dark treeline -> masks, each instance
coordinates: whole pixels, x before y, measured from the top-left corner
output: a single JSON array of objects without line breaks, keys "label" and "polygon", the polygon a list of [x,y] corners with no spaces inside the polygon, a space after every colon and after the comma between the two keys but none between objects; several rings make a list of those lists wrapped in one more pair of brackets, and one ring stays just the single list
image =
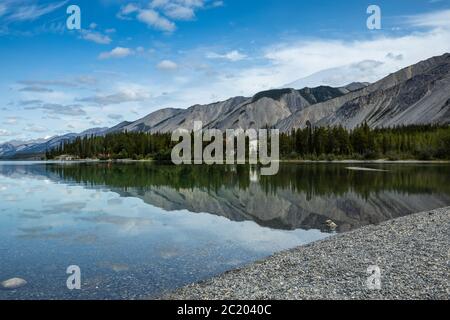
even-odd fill
[{"label": "dark treeline", "polygon": [[[349,131],[342,127],[329,127],[307,128],[295,130],[280,135],[280,154],[283,159],[336,160],[347,159],[387,159],[391,160],[412,159],[426,160],[439,159],[450,159],[450,126],[405,126],[392,128],[372,129],[365,124]],[[177,142],[171,142],[171,134],[154,134],[125,132],[101,136],[94,136],[79,138],[70,143],[61,144],[58,148],[47,151],[46,156],[49,160],[61,155],[68,155],[83,159],[87,158],[108,159],[143,159],[170,160],[171,151]]]},{"label": "dark treeline", "polygon": [[282,134],[280,138],[280,153],[284,158],[322,160],[357,159],[380,159],[384,158],[392,160],[411,159],[429,160],[434,159],[450,159],[450,127],[425,125],[421,126],[404,126],[392,128],[371,129],[366,123],[350,131],[342,127],[324,127],[299,129],[287,134]]},{"label": "dark treeline", "polygon": [[104,160],[111,159],[133,159],[137,160],[146,159],[155,159],[159,157],[170,157],[170,152],[175,144],[171,140],[171,134],[157,134],[137,133],[125,132],[123,133],[110,134],[105,136],[89,136],[82,138],[78,138],[69,143],[63,143],[58,147],[51,150],[47,150],[46,155],[46,159],[53,159],[58,156],[63,155],[69,155],[80,159],[95,158]]}]

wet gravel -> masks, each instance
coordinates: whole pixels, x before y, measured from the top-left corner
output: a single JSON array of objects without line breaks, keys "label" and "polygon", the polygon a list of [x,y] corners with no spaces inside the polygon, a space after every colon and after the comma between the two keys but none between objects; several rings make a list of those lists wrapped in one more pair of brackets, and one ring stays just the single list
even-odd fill
[{"label": "wet gravel", "polygon": [[[416,214],[385,222],[379,225],[367,226],[351,232],[337,235],[322,241],[277,254],[267,259],[203,282],[189,285],[163,297],[165,299],[196,299],[203,300],[214,299],[221,300],[236,299],[240,300],[251,299],[261,300],[272,299],[285,299],[289,300],[308,299],[450,299],[450,207]],[[371,266],[377,266],[380,271],[380,289],[369,288],[367,281],[370,276],[367,269]]]}]

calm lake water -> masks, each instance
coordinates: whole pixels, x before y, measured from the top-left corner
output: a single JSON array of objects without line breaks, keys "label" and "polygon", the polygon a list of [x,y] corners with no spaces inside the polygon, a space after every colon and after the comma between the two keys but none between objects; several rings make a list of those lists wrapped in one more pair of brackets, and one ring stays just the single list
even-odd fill
[{"label": "calm lake water", "polygon": [[[147,163],[114,164],[108,163],[42,163],[0,162],[0,281],[19,276],[29,281],[26,286],[13,291],[0,290],[0,299],[54,298],[71,299],[126,299],[154,297],[188,283],[199,281],[268,256],[276,252],[322,239],[332,234],[324,222],[331,218],[338,226],[336,232],[343,232],[416,212],[450,205],[450,165],[401,164],[363,165],[385,171],[357,171],[347,169],[345,164],[282,164],[278,175],[271,177],[260,176],[257,168],[246,166],[221,166],[215,167],[193,166],[166,166]],[[77,264],[81,269],[82,289],[71,291],[66,288],[66,267]]]}]

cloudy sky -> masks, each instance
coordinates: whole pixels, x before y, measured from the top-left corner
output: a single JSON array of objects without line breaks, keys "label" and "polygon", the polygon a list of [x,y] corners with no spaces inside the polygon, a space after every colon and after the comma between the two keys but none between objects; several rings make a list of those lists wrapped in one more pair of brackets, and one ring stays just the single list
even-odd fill
[{"label": "cloudy sky", "polygon": [[[296,87],[326,85],[340,86],[354,81],[375,81],[392,72],[421,60],[450,51],[450,0],[348,0],[344,1],[256,0],[70,0],[0,0],[0,142],[40,138],[72,132],[79,132],[92,127],[110,127],[124,120],[135,120],[162,107],[186,108],[197,103],[204,104],[239,95],[250,96],[261,90],[286,86]],[[369,30],[366,25],[367,9],[373,3],[382,9],[382,30]],[[67,6],[77,4],[81,10],[81,30],[67,30]]]}]

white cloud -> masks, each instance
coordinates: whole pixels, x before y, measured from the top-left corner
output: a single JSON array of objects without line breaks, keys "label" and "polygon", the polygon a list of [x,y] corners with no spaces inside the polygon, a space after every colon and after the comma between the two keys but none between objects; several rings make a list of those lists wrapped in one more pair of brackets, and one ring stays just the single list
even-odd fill
[{"label": "white cloud", "polygon": [[49,114],[54,115],[78,116],[83,116],[87,113],[83,110],[81,105],[75,104],[77,105],[65,105],[53,103],[47,103],[39,106],[27,107],[24,109],[29,110],[39,110],[37,109],[43,110]]},{"label": "white cloud", "polygon": [[30,124],[28,126],[24,128],[24,131],[32,132],[37,133],[41,133],[48,132],[48,129],[44,127],[36,125]]},{"label": "white cloud", "polygon": [[16,117],[8,117],[4,122],[4,124],[10,125],[14,125],[18,123],[18,118]]},{"label": "white cloud", "polygon": [[135,5],[136,4],[130,3],[125,6],[121,8],[120,14],[123,15],[128,15],[132,13],[136,12],[140,9]]},{"label": "white cloud", "polygon": [[53,90],[45,87],[37,86],[29,86],[22,88],[18,91],[25,92],[53,92]]},{"label": "white cloud", "polygon": [[110,37],[99,32],[88,30],[84,30],[84,28],[81,32],[81,38],[90,41],[100,44],[110,44],[112,41]]},{"label": "white cloud", "polygon": [[154,0],[150,3],[150,7],[154,9],[158,9],[165,15],[175,20],[190,20],[195,18],[195,10],[205,7],[206,0]]},{"label": "white cloud", "polygon": [[224,6],[224,2],[220,0],[216,1],[215,0],[212,4],[212,7],[220,7]]},{"label": "white cloud", "polygon": [[187,7],[182,6],[178,4],[170,4],[165,8],[164,12],[167,16],[173,19],[178,20],[190,20],[194,18],[195,17],[195,13],[193,8]]},{"label": "white cloud", "polygon": [[0,136],[5,137],[13,135],[10,131],[4,129],[0,129]]},{"label": "white cloud", "polygon": [[99,59],[119,58],[123,58],[128,56],[134,54],[134,51],[132,49],[121,47],[117,47],[108,52],[103,52],[99,55]]},{"label": "white cloud", "polygon": [[37,105],[41,104],[43,102],[40,100],[34,99],[36,100],[22,100],[17,103],[20,106]]},{"label": "white cloud", "polygon": [[36,20],[42,16],[50,13],[58,9],[69,2],[67,0],[65,1],[55,2],[41,5],[35,4],[28,4],[24,5],[22,2],[18,4],[13,1],[8,1],[0,6],[0,16],[4,15],[8,12],[6,19],[7,21],[12,22],[32,21]]},{"label": "white cloud", "polygon": [[7,9],[6,5],[4,4],[0,4],[0,17],[4,15],[6,13]]},{"label": "white cloud", "polygon": [[94,120],[90,121],[90,124],[96,126],[98,126],[102,124],[102,121],[98,120]]},{"label": "white cloud", "polygon": [[428,13],[420,15],[406,17],[405,22],[410,25],[418,27],[437,28],[450,28],[450,9],[446,10],[438,11]]},{"label": "white cloud", "polygon": [[234,50],[224,54],[210,53],[208,53],[206,57],[209,59],[223,59],[228,60],[234,62],[246,59],[247,57],[247,55],[243,54],[236,50]]},{"label": "white cloud", "polygon": [[370,60],[363,60],[363,61],[339,67],[322,70],[309,76],[297,80],[291,83],[280,86],[299,89],[306,87],[314,87],[322,85],[337,87],[345,85],[355,81],[355,79],[361,79],[366,77],[369,73],[377,74],[377,69],[381,67],[384,63],[380,61]]},{"label": "white cloud", "polygon": [[20,80],[22,81],[18,81],[18,83],[23,85],[30,86],[40,86],[44,87],[49,86],[53,86],[72,87],[76,87],[77,85],[74,81],[60,80]]},{"label": "white cloud", "polygon": [[223,1],[216,1],[212,2],[209,0],[151,0],[147,6],[142,6],[130,3],[125,6],[123,6],[117,16],[122,19],[131,19],[132,15],[136,14],[137,19],[142,22],[153,28],[167,32],[172,32],[176,30],[176,24],[171,20],[191,20],[195,19],[195,14],[197,10],[202,9],[214,8],[223,6]]},{"label": "white cloud", "polygon": [[147,25],[155,28],[162,31],[171,32],[175,31],[176,27],[175,24],[166,18],[162,16],[157,12],[154,10],[148,9],[144,9],[146,10],[141,10],[137,16],[137,19],[142,22],[147,24]]},{"label": "white cloud", "polygon": [[123,119],[123,115],[117,114],[108,114],[108,118],[114,120],[118,120],[116,121]]},{"label": "white cloud", "polygon": [[391,52],[390,52],[386,55],[386,59],[387,58],[399,61],[403,60],[404,56],[401,54],[397,54],[397,55]]},{"label": "white cloud", "polygon": [[175,70],[178,68],[178,65],[174,62],[170,60],[164,60],[159,63],[158,62],[157,68],[162,70],[166,70],[170,71]]},{"label": "white cloud", "polygon": [[103,106],[120,104],[128,102],[136,102],[143,101],[150,98],[150,94],[148,92],[146,87],[137,84],[131,83],[125,83],[118,86],[116,93],[108,94],[101,94],[87,97],[77,100],[83,102],[89,102],[98,105]]}]

